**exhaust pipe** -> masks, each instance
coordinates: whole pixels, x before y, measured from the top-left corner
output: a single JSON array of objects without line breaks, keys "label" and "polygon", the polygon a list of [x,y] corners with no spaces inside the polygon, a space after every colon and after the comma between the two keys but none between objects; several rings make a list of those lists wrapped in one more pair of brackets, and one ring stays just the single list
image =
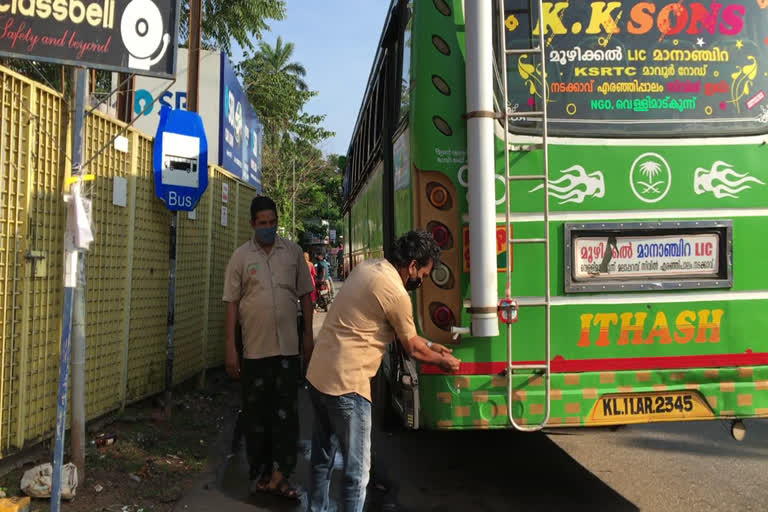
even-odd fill
[{"label": "exhaust pipe", "polygon": [[495,114],[493,110],[493,83],[492,2],[485,0],[469,0],[465,4],[466,48],[467,134],[469,189],[469,214],[471,305],[469,309],[471,317],[471,336],[476,337],[494,337],[499,335],[498,316],[498,275],[496,265],[496,212],[495,189],[494,134]]}]

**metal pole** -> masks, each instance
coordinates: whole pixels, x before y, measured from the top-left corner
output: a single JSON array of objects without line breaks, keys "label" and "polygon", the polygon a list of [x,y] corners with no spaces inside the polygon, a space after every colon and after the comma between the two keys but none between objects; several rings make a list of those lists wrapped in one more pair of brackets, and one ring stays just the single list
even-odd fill
[{"label": "metal pole", "polygon": [[[78,281],[78,251],[74,250],[69,246],[65,246],[65,282],[62,321],[62,328],[55,436],[53,463],[51,503],[51,512],[59,512],[61,503],[61,491],[63,458],[65,437],[68,388],[70,365],[70,339],[72,334],[73,314],[73,307],[75,300],[75,291]],[[82,172],[81,164],[83,160],[82,149],[86,92],[86,81],[87,77],[85,69],[77,68],[75,72],[76,91],[73,133],[72,176],[80,176]],[[84,314],[84,309],[79,309],[78,314]],[[72,187],[79,187],[80,183],[74,183]],[[78,320],[84,323],[84,318]]]},{"label": "metal pole", "polygon": [[[175,294],[176,282],[177,244],[178,212],[173,210],[170,214],[169,247],[169,275],[167,333],[165,391],[165,417],[170,419],[172,412],[172,398],[174,351]],[[201,37],[202,5],[202,0],[190,0],[190,20],[188,60],[187,110],[196,113],[199,109],[199,61]]]},{"label": "metal pole", "polygon": [[78,266],[76,287],[74,295],[72,327],[71,358],[71,370],[72,396],[70,430],[71,437],[70,442],[71,460],[77,468],[79,483],[83,483],[85,479],[85,424],[86,420],[85,399],[86,376],[85,372],[86,350],[86,254],[82,251],[78,251]]},{"label": "metal pole", "polygon": [[173,374],[174,352],[174,333],[175,301],[177,242],[178,211],[172,211],[170,214],[170,240],[169,263],[168,317],[167,324],[167,348],[166,371],[165,394],[165,417],[170,419],[172,411],[172,396]]},{"label": "metal pole", "polygon": [[466,43],[467,145],[469,176],[469,216],[471,304],[471,335],[479,337],[496,337],[499,333],[497,313],[498,299],[498,281],[496,267],[496,245],[495,166],[494,154],[493,83],[492,3],[484,1],[466,2],[465,20],[466,24]]}]

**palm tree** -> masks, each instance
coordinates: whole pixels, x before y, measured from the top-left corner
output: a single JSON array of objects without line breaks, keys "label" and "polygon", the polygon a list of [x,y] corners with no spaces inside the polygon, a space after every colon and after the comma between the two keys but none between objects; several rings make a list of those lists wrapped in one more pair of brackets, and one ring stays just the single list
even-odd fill
[{"label": "palm tree", "polygon": [[642,163],[640,169],[642,174],[643,174],[651,180],[658,174],[662,171],[660,163],[653,161],[647,161]]},{"label": "palm tree", "polygon": [[290,62],[292,56],[295,48],[294,43],[289,42],[284,44],[282,39],[279,35],[274,48],[264,41],[259,44],[259,51],[257,55],[262,61],[264,68],[263,70],[270,73],[283,73],[293,77],[296,81],[298,89],[302,91],[308,90],[308,86],[304,79],[306,75],[306,70],[303,65],[296,62]]}]

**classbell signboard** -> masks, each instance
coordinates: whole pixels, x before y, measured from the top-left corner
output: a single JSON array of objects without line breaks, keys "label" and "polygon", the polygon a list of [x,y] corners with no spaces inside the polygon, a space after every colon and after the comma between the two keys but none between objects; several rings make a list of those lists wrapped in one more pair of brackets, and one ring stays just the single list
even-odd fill
[{"label": "classbell signboard", "polygon": [[170,211],[193,211],[208,186],[208,147],[202,119],[197,113],[180,110],[172,110],[164,105],[160,113],[160,121],[154,143],[153,164],[155,175],[155,192]]},{"label": "classbell signboard", "polygon": [[179,18],[179,0],[0,0],[0,56],[42,61],[144,75],[171,77],[175,74]]},{"label": "classbell signboard", "polygon": [[257,189],[261,191],[261,149],[263,129],[261,123],[239,81],[228,59],[223,58],[221,65],[221,111],[219,145],[219,160],[221,166],[237,175],[242,181],[253,184]]}]

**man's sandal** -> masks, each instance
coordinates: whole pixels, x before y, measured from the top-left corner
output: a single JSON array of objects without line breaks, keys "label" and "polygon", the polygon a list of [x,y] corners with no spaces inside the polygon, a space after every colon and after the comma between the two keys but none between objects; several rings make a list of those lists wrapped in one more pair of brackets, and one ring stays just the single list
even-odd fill
[{"label": "man's sandal", "polygon": [[272,477],[271,473],[265,471],[261,475],[256,482],[254,488],[254,492],[271,492],[269,485],[271,481]]},{"label": "man's sandal", "polygon": [[275,487],[268,487],[268,492],[269,492],[277,496],[296,501],[300,501],[300,490],[296,487],[291,484],[287,478],[283,478]]}]

